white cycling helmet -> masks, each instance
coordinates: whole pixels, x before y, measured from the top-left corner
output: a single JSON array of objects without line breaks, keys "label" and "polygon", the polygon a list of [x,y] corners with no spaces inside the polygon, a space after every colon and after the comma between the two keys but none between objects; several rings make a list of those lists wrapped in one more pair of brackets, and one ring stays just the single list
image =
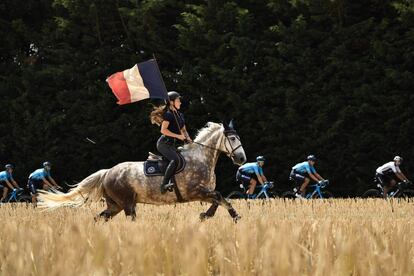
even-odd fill
[{"label": "white cycling helmet", "polygon": [[399,156],[395,156],[393,160],[395,161],[399,161],[402,162],[403,160],[403,158]]}]

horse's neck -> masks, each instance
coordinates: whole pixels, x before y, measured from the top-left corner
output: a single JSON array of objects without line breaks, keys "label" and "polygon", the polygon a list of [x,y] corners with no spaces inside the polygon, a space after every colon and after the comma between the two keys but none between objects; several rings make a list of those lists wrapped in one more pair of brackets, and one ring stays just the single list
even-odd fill
[{"label": "horse's neck", "polygon": [[218,161],[218,158],[221,152],[221,145],[223,141],[223,134],[221,130],[218,130],[209,135],[207,139],[199,140],[195,140],[196,142],[201,144],[205,146],[200,146],[199,150],[201,151],[200,154],[200,159],[203,159],[204,163],[208,165],[213,171]]}]

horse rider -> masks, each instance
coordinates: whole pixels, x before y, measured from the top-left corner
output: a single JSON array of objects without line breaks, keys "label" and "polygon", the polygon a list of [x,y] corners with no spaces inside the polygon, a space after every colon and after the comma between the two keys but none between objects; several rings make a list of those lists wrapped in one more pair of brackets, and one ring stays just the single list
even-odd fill
[{"label": "horse rider", "polygon": [[236,182],[242,182],[244,185],[250,187],[246,193],[249,199],[251,198],[254,192],[257,182],[263,185],[267,182],[267,178],[265,176],[263,172],[263,167],[265,163],[265,159],[263,156],[259,156],[256,158],[256,162],[247,163],[243,165],[237,170],[236,177]]},{"label": "horse rider", "polygon": [[157,142],[157,150],[169,161],[161,186],[161,193],[164,193],[168,191],[172,191],[173,184],[171,180],[175,172],[180,160],[176,147],[178,140],[181,141],[191,143],[192,141],[186,129],[184,115],[179,111],[181,106],[181,97],[179,93],[175,91],[170,91],[168,94],[168,101],[166,105],[157,107],[151,112],[151,122],[160,125],[161,127],[160,131],[162,135],[160,137]]},{"label": "horse rider", "polygon": [[14,168],[12,164],[9,164],[5,165],[5,170],[1,172],[0,173],[0,189],[3,189],[3,194],[0,200],[0,202],[3,202],[5,199],[7,195],[8,191],[8,186],[11,190],[15,189],[19,189],[19,187],[15,180],[13,178],[12,173]]},{"label": "horse rider", "polygon": [[393,188],[396,184],[398,180],[402,181],[406,183],[411,183],[405,175],[404,175],[399,167],[403,163],[403,158],[399,156],[395,156],[393,161],[388,162],[381,166],[376,169],[376,173],[375,177],[383,188],[383,194],[384,198],[387,198],[389,190]]},{"label": "horse rider", "polygon": [[296,164],[292,169],[290,175],[290,179],[294,180],[297,185],[301,185],[299,191],[297,191],[295,195],[299,198],[303,198],[305,194],[306,189],[311,179],[316,182],[325,181],[315,170],[314,166],[317,160],[315,155],[311,155],[307,156],[307,160],[303,162]]},{"label": "horse rider", "polygon": [[55,181],[51,176],[51,168],[52,164],[50,162],[46,161],[42,163],[43,167],[36,170],[29,175],[28,183],[28,187],[30,191],[32,198],[32,203],[36,203],[36,199],[37,189],[41,189],[46,190],[53,187],[57,189],[61,189],[61,188]]}]

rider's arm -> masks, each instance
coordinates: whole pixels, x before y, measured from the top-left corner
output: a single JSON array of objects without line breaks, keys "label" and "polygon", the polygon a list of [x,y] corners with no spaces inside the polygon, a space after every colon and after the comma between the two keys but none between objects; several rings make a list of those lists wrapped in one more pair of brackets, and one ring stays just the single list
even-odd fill
[{"label": "rider's arm", "polygon": [[401,181],[407,180],[408,182],[408,178],[401,172],[397,172],[396,175]]},{"label": "rider's arm", "polygon": [[181,130],[181,134],[182,132],[186,138],[188,141],[188,142],[192,142],[192,140],[188,133],[186,129],[186,128],[185,124]]},{"label": "rider's arm", "polygon": [[259,167],[255,167],[254,170],[258,180],[261,185],[265,184],[264,183],[264,181],[261,173],[258,168]]},{"label": "rider's arm", "polygon": [[44,183],[50,187],[54,186],[45,178],[42,178],[43,183]]},{"label": "rider's arm", "polygon": [[5,181],[7,185],[10,189],[14,189],[13,185],[6,179]]},{"label": "rider's arm", "polygon": [[20,188],[16,181],[13,179],[12,180],[12,184],[13,184],[15,188]]},{"label": "rider's arm", "polygon": [[166,120],[164,120],[161,125],[161,131],[160,131],[163,135],[182,140],[186,139],[185,138],[183,134],[179,135],[172,132],[168,129],[170,122]]},{"label": "rider's arm", "polygon": [[49,182],[50,182],[56,187],[60,187],[51,176],[48,176],[49,180]]},{"label": "rider's arm", "polygon": [[314,174],[316,177],[317,178],[319,179],[317,180],[324,180],[324,178],[319,175],[319,174],[315,172]]}]

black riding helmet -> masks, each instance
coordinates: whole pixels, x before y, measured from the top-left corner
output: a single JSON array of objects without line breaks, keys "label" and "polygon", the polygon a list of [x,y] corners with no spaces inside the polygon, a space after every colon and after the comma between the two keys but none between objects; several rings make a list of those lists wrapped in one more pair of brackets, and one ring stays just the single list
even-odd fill
[{"label": "black riding helmet", "polygon": [[178,92],[174,91],[169,91],[168,94],[169,100],[172,101],[173,101],[178,98],[181,98],[180,94]]}]

